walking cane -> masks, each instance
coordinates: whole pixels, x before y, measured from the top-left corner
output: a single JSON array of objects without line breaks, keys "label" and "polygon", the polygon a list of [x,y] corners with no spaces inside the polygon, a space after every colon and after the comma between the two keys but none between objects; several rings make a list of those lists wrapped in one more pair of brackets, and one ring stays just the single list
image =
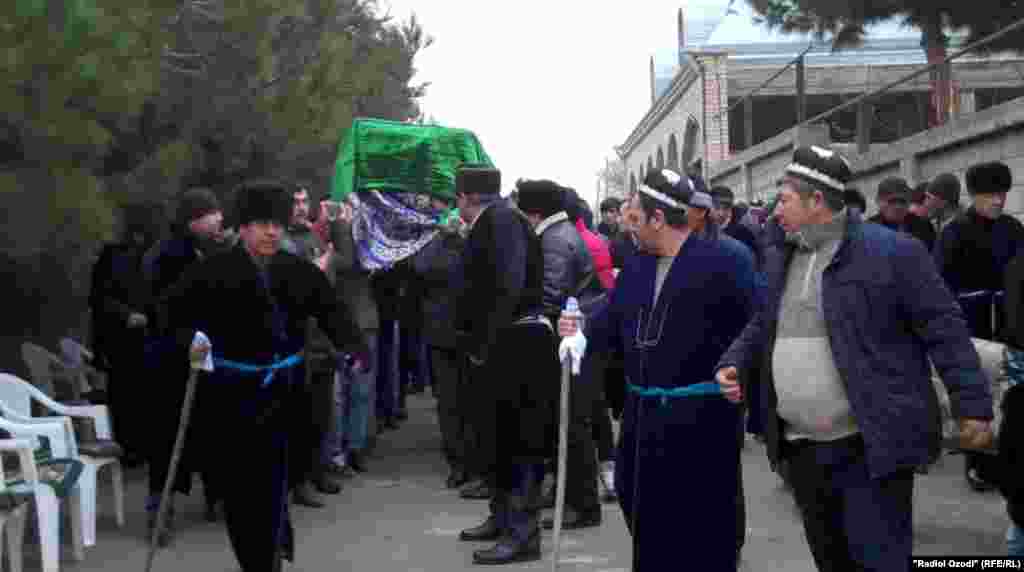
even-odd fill
[{"label": "walking cane", "polygon": [[551,568],[552,572],[556,572],[558,568],[561,547],[560,542],[565,495],[569,406],[572,359],[572,355],[568,355],[562,360],[561,369],[561,382],[559,424],[559,437],[557,466],[555,510],[553,526],[553,547]]},{"label": "walking cane", "polygon": [[178,430],[173,448],[167,476],[163,488],[155,525],[151,535],[145,572],[151,572],[158,546],[158,538],[164,526],[171,495],[171,487],[175,479],[192,410],[197,382],[197,374],[202,365],[201,361],[196,361],[190,357],[190,373],[187,381],[184,402],[182,407]]}]

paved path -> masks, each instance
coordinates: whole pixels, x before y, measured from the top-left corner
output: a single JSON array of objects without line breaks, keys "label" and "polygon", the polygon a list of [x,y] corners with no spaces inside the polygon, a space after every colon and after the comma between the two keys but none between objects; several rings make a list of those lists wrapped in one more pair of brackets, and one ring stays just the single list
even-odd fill
[{"label": "paved path", "polygon": [[[457,542],[458,530],[477,524],[486,515],[486,502],[462,500],[442,485],[447,472],[441,459],[432,398],[427,394],[409,397],[411,419],[397,431],[384,434],[369,462],[370,473],[348,481],[342,495],[327,497],[330,506],[320,510],[296,507],[293,512],[298,538],[298,561],[287,572],[456,572],[483,569],[471,565],[471,550],[484,545]],[[972,493],[961,478],[963,458],[950,455],[928,475],[918,478],[915,492],[916,554],[1002,554],[1007,517],[998,495]],[[814,570],[790,496],[780,487],[778,479],[769,469],[761,446],[750,440],[743,455],[748,511],[749,536],[744,553],[743,570],[758,571],[810,572]],[[145,560],[143,499],[145,490],[142,471],[128,473],[129,523],[125,530],[117,530],[109,513],[109,498],[102,498],[98,545],[87,550],[85,562],[72,563],[66,548],[62,563],[65,570],[80,572],[142,572]],[[220,525],[203,523],[201,497],[195,495],[179,508],[187,522],[176,543],[158,555],[155,572],[234,572],[238,570]],[[626,572],[630,564],[630,542],[618,506],[605,504],[602,527],[564,533],[563,572]],[[39,570],[37,547],[28,545],[25,552],[27,570]],[[544,562],[498,568],[505,570],[547,570],[550,563]],[[545,556],[550,554],[550,533],[545,533]],[[686,570],[685,561],[673,570]],[[679,515],[683,518],[699,518],[699,515]]]}]

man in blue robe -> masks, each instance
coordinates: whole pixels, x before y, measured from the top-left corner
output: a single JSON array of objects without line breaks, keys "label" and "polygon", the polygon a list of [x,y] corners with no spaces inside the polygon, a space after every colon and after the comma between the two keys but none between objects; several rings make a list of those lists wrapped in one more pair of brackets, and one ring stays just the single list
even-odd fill
[{"label": "man in blue robe", "polygon": [[230,251],[210,256],[189,271],[162,299],[165,317],[184,359],[196,331],[204,332],[210,340],[215,371],[201,377],[194,420],[186,449],[193,448],[196,436],[203,439],[201,464],[212,473],[215,488],[223,494],[225,519],[231,544],[244,572],[278,572],[282,558],[292,560],[294,547],[287,503],[289,442],[295,420],[310,403],[302,398],[302,355],[308,320],[313,317],[340,353],[352,356],[351,366],[364,371],[369,363],[367,346],[345,303],[338,299],[323,273],[309,261],[280,250],[281,240],[292,211],[292,195],[279,183],[268,181],[245,183],[237,192],[236,214],[240,231],[240,243]]},{"label": "man in blue robe", "polygon": [[[615,481],[620,503],[633,538],[633,571],[658,570],[681,566],[681,559],[704,571],[736,571],[738,556],[736,539],[740,449],[736,434],[740,410],[720,396],[712,381],[715,364],[755,311],[755,265],[752,254],[732,241],[724,241],[708,233],[695,233],[687,221],[693,204],[710,204],[710,196],[695,190],[692,181],[666,169],[648,174],[631,204],[638,223],[635,232],[642,253],[631,260],[620,275],[608,308],[591,319],[585,328],[591,352],[619,351],[624,355],[627,391]],[[560,335],[572,335],[576,329],[570,320],[560,320]]]}]

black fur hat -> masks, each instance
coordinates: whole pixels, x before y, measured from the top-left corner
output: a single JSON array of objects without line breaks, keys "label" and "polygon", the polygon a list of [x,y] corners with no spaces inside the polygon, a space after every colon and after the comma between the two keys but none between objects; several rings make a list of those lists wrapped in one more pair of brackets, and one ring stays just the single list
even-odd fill
[{"label": "black fur hat", "polygon": [[500,171],[490,166],[477,164],[464,164],[457,170],[455,194],[487,194],[500,195],[501,179]]},{"label": "black fur hat", "polygon": [[1012,187],[1012,172],[1008,166],[1000,162],[992,162],[975,165],[968,169],[965,179],[968,191],[970,195],[1008,192]]},{"label": "black fur hat", "polygon": [[235,211],[238,226],[245,225],[253,222],[264,221],[271,221],[286,226],[291,222],[294,201],[292,188],[284,183],[274,180],[253,180],[244,182],[235,190]]},{"label": "black fur hat", "polygon": [[927,193],[943,199],[953,206],[959,203],[961,191],[961,185],[957,176],[951,173],[946,173],[938,176],[928,184],[926,191]]},{"label": "black fur hat", "polygon": [[517,183],[517,189],[519,193],[518,206],[523,213],[536,214],[546,217],[553,215],[565,209],[565,194],[564,189],[554,182],[549,180],[525,180]]},{"label": "black fur hat", "polygon": [[190,223],[212,212],[216,212],[222,209],[216,196],[209,188],[195,187],[186,190],[178,197],[175,216],[175,223],[180,226],[186,226]]}]

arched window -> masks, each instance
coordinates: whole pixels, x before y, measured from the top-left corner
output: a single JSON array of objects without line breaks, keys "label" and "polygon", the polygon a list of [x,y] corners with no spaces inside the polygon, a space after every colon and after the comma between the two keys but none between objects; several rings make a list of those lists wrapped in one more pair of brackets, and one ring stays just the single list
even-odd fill
[{"label": "arched window", "polygon": [[688,169],[696,154],[700,130],[700,126],[692,116],[688,118],[686,128],[684,134],[684,142],[682,154],[682,165],[683,169]]},{"label": "arched window", "polygon": [[653,160],[651,156],[650,155],[647,159],[647,171],[648,173],[653,170],[654,170],[654,164]]},{"label": "arched window", "polygon": [[629,190],[630,194],[635,193],[637,190],[637,182],[636,177],[634,173],[630,173],[630,183]]},{"label": "arched window", "polygon": [[664,153],[660,145],[657,151],[657,160],[656,165],[659,170],[665,168],[665,158]]},{"label": "arched window", "polygon": [[679,166],[679,153],[677,139],[674,133],[670,135],[667,154],[667,166],[674,171],[680,171]]}]

